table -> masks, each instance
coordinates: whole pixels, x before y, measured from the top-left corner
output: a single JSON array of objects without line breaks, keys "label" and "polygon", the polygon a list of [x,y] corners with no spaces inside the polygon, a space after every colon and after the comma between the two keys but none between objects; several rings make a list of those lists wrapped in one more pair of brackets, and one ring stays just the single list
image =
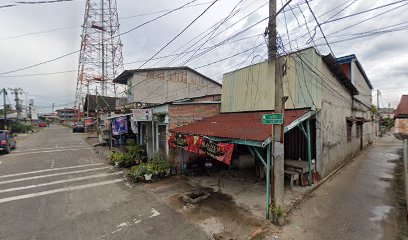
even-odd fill
[{"label": "table", "polygon": [[[309,166],[307,161],[302,161],[285,159],[284,161],[284,165],[285,169],[294,171],[299,172],[301,181],[302,184],[303,182],[303,175],[309,171]],[[311,165],[312,172],[314,170],[315,166],[315,165],[313,162]]]}]

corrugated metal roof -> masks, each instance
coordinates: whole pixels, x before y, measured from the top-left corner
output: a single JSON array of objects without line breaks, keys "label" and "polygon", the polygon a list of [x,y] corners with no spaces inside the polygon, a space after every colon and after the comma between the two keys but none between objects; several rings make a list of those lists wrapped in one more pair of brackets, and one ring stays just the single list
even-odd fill
[{"label": "corrugated metal roof", "polygon": [[134,69],[126,70],[123,72],[113,80],[114,83],[125,84],[127,84],[127,80],[135,73],[145,72],[152,71],[165,71],[180,70],[184,70],[192,72],[206,79],[211,82],[212,82],[220,86],[222,86],[222,84],[197,71],[196,70],[186,66],[182,66],[180,67],[164,67],[152,68]]},{"label": "corrugated metal roof", "polygon": [[396,119],[398,117],[408,118],[408,95],[402,95],[401,99],[396,110],[395,111],[395,115]]},{"label": "corrugated metal roof", "polygon": [[[261,143],[272,136],[272,125],[262,124],[262,114],[273,113],[273,111],[264,111],[262,112],[227,113],[217,115],[188,125],[176,128],[170,130],[170,132],[213,137],[257,141]],[[310,111],[309,109],[298,109],[294,110],[285,110],[284,121],[285,127],[294,121]]]}]

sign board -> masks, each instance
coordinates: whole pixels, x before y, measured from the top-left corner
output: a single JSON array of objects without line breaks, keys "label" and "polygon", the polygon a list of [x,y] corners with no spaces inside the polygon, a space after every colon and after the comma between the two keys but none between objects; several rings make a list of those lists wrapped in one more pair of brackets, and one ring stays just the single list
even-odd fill
[{"label": "sign board", "polygon": [[133,121],[152,121],[152,109],[132,109],[133,119]]},{"label": "sign board", "polygon": [[120,117],[113,119],[112,124],[112,134],[115,135],[119,135],[128,133],[127,118],[126,116],[122,116],[124,117]]},{"label": "sign board", "polygon": [[277,125],[279,124],[283,124],[283,113],[276,113],[272,114],[263,114],[262,117],[262,123],[265,124],[273,124]]}]

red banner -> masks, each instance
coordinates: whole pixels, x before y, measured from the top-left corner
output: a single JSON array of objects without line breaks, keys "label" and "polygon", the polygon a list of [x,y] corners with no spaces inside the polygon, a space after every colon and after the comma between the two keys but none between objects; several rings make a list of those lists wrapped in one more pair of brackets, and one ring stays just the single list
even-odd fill
[{"label": "red banner", "polygon": [[228,143],[219,143],[212,141],[209,139],[197,136],[192,136],[180,134],[171,134],[169,141],[169,146],[174,148],[175,147],[183,148],[184,150],[192,152],[199,154],[205,154],[217,160],[225,163],[230,165],[232,157],[233,150],[234,148],[234,144]]}]

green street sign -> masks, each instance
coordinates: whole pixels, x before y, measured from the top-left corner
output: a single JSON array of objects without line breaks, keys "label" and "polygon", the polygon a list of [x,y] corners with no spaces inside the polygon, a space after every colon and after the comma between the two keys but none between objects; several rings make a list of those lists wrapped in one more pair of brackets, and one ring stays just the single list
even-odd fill
[{"label": "green street sign", "polygon": [[279,124],[283,124],[283,113],[276,113],[272,114],[263,114],[262,117],[262,123],[265,124],[273,124],[277,125]]}]

